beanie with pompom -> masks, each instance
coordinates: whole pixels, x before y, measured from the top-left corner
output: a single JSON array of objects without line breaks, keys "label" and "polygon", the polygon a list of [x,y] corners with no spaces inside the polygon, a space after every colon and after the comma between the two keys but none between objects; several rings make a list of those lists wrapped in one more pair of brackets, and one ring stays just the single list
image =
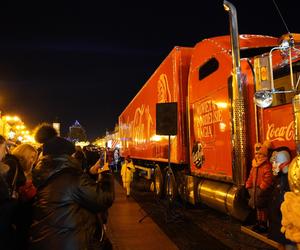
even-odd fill
[{"label": "beanie with pompom", "polygon": [[62,154],[72,155],[75,151],[75,145],[69,141],[61,137],[57,136],[57,131],[53,128],[51,124],[44,123],[37,127],[35,134],[35,140],[38,142],[43,144],[42,148],[43,154],[44,155],[64,155]]}]

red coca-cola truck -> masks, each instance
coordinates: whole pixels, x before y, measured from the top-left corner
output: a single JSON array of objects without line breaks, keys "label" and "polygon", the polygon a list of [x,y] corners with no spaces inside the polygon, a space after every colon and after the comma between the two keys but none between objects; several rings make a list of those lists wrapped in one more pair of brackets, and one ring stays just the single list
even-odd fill
[{"label": "red coca-cola truck", "polygon": [[[184,199],[193,203],[203,202],[209,206],[231,215],[241,220],[245,219],[249,211],[243,197],[244,185],[249,173],[253,156],[253,147],[256,142],[271,141],[273,148],[286,145],[296,155],[296,145],[299,140],[298,131],[299,119],[297,115],[298,87],[300,72],[300,36],[296,34],[283,35],[279,38],[260,35],[238,35],[235,6],[224,0],[225,9],[230,13],[231,35],[204,39],[191,48],[183,47],[175,47],[164,60],[121,114],[119,118],[119,131],[122,148],[121,153],[124,158],[129,154],[137,168],[146,171],[149,179],[153,180],[155,192],[158,196],[166,195],[172,199],[179,195]],[[176,103],[176,122],[177,134],[169,136],[157,134],[157,106],[166,103]],[[168,112],[166,108],[166,117],[173,117]]]}]

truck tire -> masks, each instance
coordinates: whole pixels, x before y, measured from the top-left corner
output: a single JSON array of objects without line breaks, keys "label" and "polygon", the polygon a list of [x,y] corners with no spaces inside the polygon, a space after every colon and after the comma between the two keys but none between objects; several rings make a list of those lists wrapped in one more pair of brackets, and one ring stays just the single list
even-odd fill
[{"label": "truck tire", "polygon": [[170,203],[174,202],[176,198],[178,193],[177,189],[177,185],[173,171],[171,168],[167,168],[166,170],[165,179],[165,193],[166,197]]},{"label": "truck tire", "polygon": [[162,198],[164,193],[163,191],[164,191],[163,175],[161,169],[159,165],[156,165],[154,173],[154,191],[156,195],[158,198]]}]

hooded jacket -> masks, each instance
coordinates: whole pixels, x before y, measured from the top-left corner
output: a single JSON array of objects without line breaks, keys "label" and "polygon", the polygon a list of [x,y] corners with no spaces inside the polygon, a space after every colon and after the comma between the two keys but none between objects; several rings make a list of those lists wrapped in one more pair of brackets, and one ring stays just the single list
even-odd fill
[{"label": "hooded jacket", "polygon": [[100,244],[100,240],[102,233],[102,223],[97,214],[104,211],[109,208],[112,204],[114,197],[112,176],[108,173],[102,175],[101,181],[97,183],[86,174],[83,173],[81,168],[74,159],[67,155],[63,155],[58,157],[50,156],[45,156],[39,161],[32,174],[34,184],[37,188],[37,194],[33,206],[33,223],[31,226],[31,249],[38,249],[49,250],[57,249],[64,250],[101,249]]}]

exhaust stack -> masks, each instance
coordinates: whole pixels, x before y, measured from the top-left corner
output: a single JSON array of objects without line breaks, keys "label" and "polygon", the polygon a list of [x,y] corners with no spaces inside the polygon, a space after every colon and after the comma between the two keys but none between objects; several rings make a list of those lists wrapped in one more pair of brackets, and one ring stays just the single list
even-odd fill
[{"label": "exhaust stack", "polygon": [[225,9],[225,10],[229,12],[230,22],[230,28],[231,46],[232,58],[233,70],[232,74],[233,78],[232,85],[232,115],[233,133],[232,137],[233,151],[233,157],[234,161],[232,165],[233,167],[233,179],[234,183],[238,186],[245,184],[246,174],[246,137],[245,114],[245,104],[243,96],[243,89],[241,77],[240,56],[239,38],[238,29],[236,8],[228,1],[224,0],[223,4]]}]

